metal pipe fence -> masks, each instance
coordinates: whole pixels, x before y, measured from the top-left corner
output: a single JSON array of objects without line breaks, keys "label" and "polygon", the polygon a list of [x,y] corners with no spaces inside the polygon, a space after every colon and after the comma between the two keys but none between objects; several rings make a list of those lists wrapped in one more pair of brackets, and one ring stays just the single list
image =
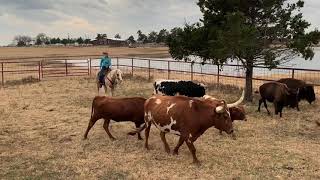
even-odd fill
[{"label": "metal pipe fence", "polygon": [[[150,80],[153,79],[170,79],[193,80],[208,84],[220,84],[237,86],[242,88],[245,84],[245,71],[241,65],[227,64],[220,66],[212,64],[203,64],[195,62],[189,62],[169,60],[153,59],[144,58],[112,57],[112,61],[113,67],[120,68],[124,73],[133,77],[140,76]],[[73,56],[43,57],[19,58],[19,61],[13,58],[0,60],[1,80],[1,87],[8,85],[14,84],[13,82],[26,79],[31,79],[39,81],[43,79],[71,76],[94,76],[99,70],[100,55],[87,55],[85,56]],[[268,68],[256,66],[254,68],[253,83],[253,87],[256,88],[267,81],[273,81],[282,78],[286,78],[290,77],[305,80],[315,85],[315,91],[320,95],[320,70],[314,69],[288,68],[277,68],[270,70]]]}]

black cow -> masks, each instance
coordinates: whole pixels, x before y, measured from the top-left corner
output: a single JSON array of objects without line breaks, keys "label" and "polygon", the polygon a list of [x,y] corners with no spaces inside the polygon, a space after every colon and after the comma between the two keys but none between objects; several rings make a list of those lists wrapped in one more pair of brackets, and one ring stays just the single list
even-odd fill
[{"label": "black cow", "polygon": [[260,91],[261,98],[259,101],[258,111],[260,112],[260,107],[263,101],[265,107],[267,110],[269,115],[271,114],[270,113],[267,107],[266,100],[274,103],[275,114],[276,114],[280,113],[280,117],[282,117],[282,111],[283,107],[288,106],[293,107],[291,108],[297,107],[298,112],[299,111],[297,95],[297,91],[288,88],[286,84],[281,83],[277,82],[267,82],[259,87],[259,93]]},{"label": "black cow", "polygon": [[196,83],[191,81],[173,80],[158,80],[154,82],[154,94],[161,94],[169,96],[182,95],[189,97],[203,97],[205,94],[205,85],[204,85],[200,83]]},{"label": "black cow", "polygon": [[303,99],[307,100],[310,104],[314,101],[316,100],[315,95],[314,89],[313,85],[309,84],[302,80],[291,78],[284,78],[277,81],[278,82],[283,83],[287,85],[289,87],[287,88],[293,89],[297,91],[298,91],[298,101],[302,100]]}]

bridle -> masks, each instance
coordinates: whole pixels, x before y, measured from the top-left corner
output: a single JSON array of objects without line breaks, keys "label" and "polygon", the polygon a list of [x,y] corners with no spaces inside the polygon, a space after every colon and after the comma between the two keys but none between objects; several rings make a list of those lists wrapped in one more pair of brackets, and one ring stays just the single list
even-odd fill
[{"label": "bridle", "polygon": [[[111,88],[115,87],[113,86],[117,84],[117,83],[116,79],[119,77],[116,77],[114,78],[115,75],[114,74],[110,74],[112,75],[111,78],[111,79],[107,76],[106,78],[109,82],[109,87]],[[117,70],[115,70],[116,72],[114,73],[117,73]],[[112,80],[113,79],[115,80]]]}]

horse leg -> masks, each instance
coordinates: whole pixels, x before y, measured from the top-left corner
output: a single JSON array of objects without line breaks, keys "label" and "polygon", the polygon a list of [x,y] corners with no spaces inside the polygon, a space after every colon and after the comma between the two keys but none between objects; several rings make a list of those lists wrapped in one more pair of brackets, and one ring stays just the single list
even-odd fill
[{"label": "horse leg", "polygon": [[111,96],[114,96],[114,87],[112,87],[111,90]]},{"label": "horse leg", "polygon": [[107,85],[105,83],[104,85],[105,97],[107,94]]},{"label": "horse leg", "polygon": [[100,84],[98,79],[96,83],[97,87],[97,92],[99,96]]}]

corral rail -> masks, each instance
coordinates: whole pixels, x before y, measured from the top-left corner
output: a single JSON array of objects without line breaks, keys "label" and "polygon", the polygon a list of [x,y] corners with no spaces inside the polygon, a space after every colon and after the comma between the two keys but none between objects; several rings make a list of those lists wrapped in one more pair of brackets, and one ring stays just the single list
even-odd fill
[{"label": "corral rail", "polygon": [[[212,64],[204,64],[193,62],[176,61],[172,59],[135,58],[121,57],[112,57],[112,62],[113,66],[122,69],[127,74],[134,76],[141,76],[149,79],[156,78],[175,79],[194,80],[209,84],[218,84],[232,85],[240,87],[244,87],[245,73],[241,65],[231,64],[226,64],[223,66],[219,66]],[[57,77],[76,76],[93,76],[99,69],[99,61],[100,55],[88,55],[84,56],[61,56],[43,57],[13,58],[0,59],[1,85],[3,87],[8,86],[17,82],[30,79],[39,81],[45,79]],[[320,69],[307,69],[280,67],[270,70],[266,67],[254,66],[253,86],[256,88],[264,82],[276,80],[282,78],[291,77],[307,81],[315,85],[315,90],[319,95],[320,91]]]}]

